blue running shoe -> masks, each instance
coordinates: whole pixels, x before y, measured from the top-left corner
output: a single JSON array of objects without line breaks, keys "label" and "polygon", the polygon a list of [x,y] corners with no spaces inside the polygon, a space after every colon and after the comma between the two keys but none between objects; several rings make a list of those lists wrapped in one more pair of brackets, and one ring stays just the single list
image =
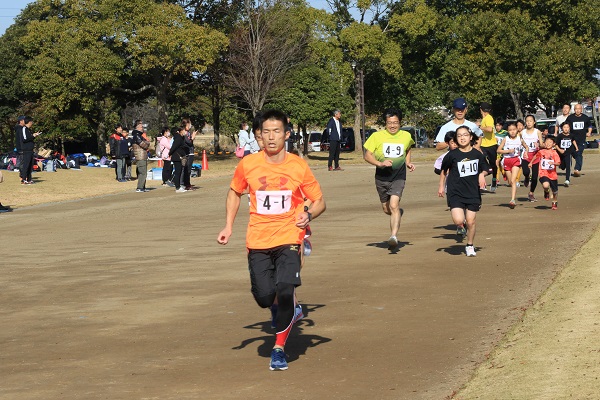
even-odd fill
[{"label": "blue running shoe", "polygon": [[274,304],[270,307],[271,313],[271,327],[272,329],[276,329],[277,327],[276,322],[278,307],[276,304]]},{"label": "blue running shoe", "polygon": [[299,321],[304,317],[302,306],[299,304],[298,303],[295,307],[293,320],[292,323],[294,324]]},{"label": "blue running shoe", "polygon": [[288,367],[285,354],[282,348],[276,348],[272,350],[271,357],[270,366],[270,370],[274,371],[277,370],[286,370],[289,368]]}]

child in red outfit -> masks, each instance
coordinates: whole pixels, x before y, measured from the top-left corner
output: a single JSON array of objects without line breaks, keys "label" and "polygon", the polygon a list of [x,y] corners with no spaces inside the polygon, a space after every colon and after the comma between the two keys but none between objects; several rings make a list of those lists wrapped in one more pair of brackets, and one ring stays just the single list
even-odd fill
[{"label": "child in red outfit", "polygon": [[558,153],[554,148],[555,144],[555,137],[548,135],[545,139],[543,149],[539,150],[530,162],[530,165],[539,160],[540,167],[539,170],[539,180],[543,187],[544,191],[544,198],[549,201],[550,198],[550,190],[552,190],[552,210],[557,210],[558,182],[558,176],[556,168],[560,165],[560,157]]}]

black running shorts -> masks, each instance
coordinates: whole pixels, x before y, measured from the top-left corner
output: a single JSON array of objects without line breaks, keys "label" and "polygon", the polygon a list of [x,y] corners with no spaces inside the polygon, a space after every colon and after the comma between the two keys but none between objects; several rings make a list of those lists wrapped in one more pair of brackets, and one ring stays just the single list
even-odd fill
[{"label": "black running shorts", "polygon": [[251,284],[251,290],[254,295],[258,297],[262,297],[270,295],[276,292],[276,287],[277,283],[285,283],[297,286],[301,286],[300,270],[301,260],[300,256],[301,244],[292,244],[290,245],[284,245],[269,249],[249,249],[248,254],[248,261]]},{"label": "black running shorts", "polygon": [[456,197],[448,197],[447,200],[448,207],[451,209],[456,208],[466,209],[470,211],[476,212],[480,210],[481,206],[481,203],[477,201],[472,201],[470,202],[464,199]]},{"label": "black running shorts", "polygon": [[558,191],[558,181],[556,180],[552,180],[548,177],[544,176],[539,178],[539,182],[543,184],[544,182],[548,182],[551,190],[553,193],[557,193]]}]

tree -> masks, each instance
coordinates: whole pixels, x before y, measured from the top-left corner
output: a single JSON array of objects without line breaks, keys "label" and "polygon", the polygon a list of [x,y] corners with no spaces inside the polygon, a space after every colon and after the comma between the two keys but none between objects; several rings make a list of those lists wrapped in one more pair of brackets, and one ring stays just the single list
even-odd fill
[{"label": "tree", "polygon": [[[214,30],[195,25],[187,19],[182,8],[172,4],[133,0],[125,2],[115,0],[91,1],[84,4],[76,0],[66,0],[60,3],[49,0],[40,0],[37,4],[48,12],[46,17],[29,22],[23,44],[29,59],[24,80],[27,89],[32,92],[40,93],[39,107],[44,110],[42,114],[51,121],[56,130],[60,129],[60,122],[80,115],[85,117],[96,130],[100,151],[104,152],[105,128],[115,109],[106,106],[117,106],[116,96],[125,94],[139,96],[150,90],[156,96],[160,125],[165,125],[168,121],[167,93],[172,90],[171,83],[175,75],[186,75],[189,81],[205,70],[227,43],[225,36]],[[76,136],[85,132],[75,131]]]},{"label": "tree", "polygon": [[244,20],[234,31],[231,37],[230,50],[228,59],[229,65],[226,77],[227,85],[232,93],[247,104],[253,116],[269,100],[274,90],[285,85],[284,77],[290,70],[304,61],[308,32],[303,24],[295,24],[295,17],[303,12],[305,6],[292,3],[260,1],[255,7],[250,0],[246,0],[244,4]]}]

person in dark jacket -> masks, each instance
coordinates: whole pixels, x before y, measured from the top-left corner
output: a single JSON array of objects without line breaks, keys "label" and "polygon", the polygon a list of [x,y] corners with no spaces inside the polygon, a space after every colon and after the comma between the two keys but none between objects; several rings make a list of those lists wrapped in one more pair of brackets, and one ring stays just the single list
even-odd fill
[{"label": "person in dark jacket", "polygon": [[[123,128],[121,124],[116,124],[115,131],[109,138],[110,154],[112,158],[116,160],[116,166],[115,170],[116,176],[117,181],[121,182],[125,182],[125,159],[121,155],[121,143],[120,143],[123,139]],[[129,153],[128,149],[126,152],[127,156]]]},{"label": "person in dark jacket", "polygon": [[22,147],[22,132],[25,125],[24,119],[27,117],[23,116],[18,116],[18,121],[14,128],[15,132],[15,143],[14,147],[17,154],[16,159],[16,163],[15,168],[20,169],[23,155],[21,147]]},{"label": "person in dark jacket", "polygon": [[187,192],[186,188],[181,183],[182,179],[181,178],[183,168],[182,163],[182,159],[186,164],[187,162],[188,153],[184,138],[187,133],[186,126],[182,125],[182,126],[173,128],[172,131],[176,132],[173,136],[174,140],[170,150],[169,151],[169,155],[173,164],[174,171],[173,176],[173,182],[176,188],[176,193]]},{"label": "person in dark jacket", "polygon": [[344,170],[339,166],[340,148],[340,143],[342,136],[341,121],[340,123],[341,114],[340,110],[335,110],[332,118],[328,121],[327,128],[329,136],[329,145],[328,170],[331,171],[339,171]]},{"label": "person in dark jacket", "polygon": [[34,139],[42,133],[40,132],[32,133],[31,129],[33,124],[33,119],[30,117],[26,117],[24,121],[26,125],[22,128],[21,143],[21,148],[23,155],[22,164],[20,170],[21,184],[33,184],[32,178],[33,164],[34,159],[33,157],[33,153],[35,145]]},{"label": "person in dark jacket", "polygon": [[128,129],[122,127],[121,138],[117,143],[119,148],[117,152],[118,156],[117,162],[117,166],[121,165],[122,176],[122,180],[119,182],[126,182],[130,180],[131,176],[131,158],[132,140],[129,136]]},{"label": "person in dark jacket", "polygon": [[190,119],[184,118],[181,125],[185,128],[186,131],[184,137],[185,144],[187,151],[187,161],[182,166],[183,170],[181,179],[181,183],[185,188],[187,190],[195,190],[195,187],[191,183],[191,169],[193,164],[194,158],[194,144],[193,142],[196,136],[197,132],[192,124]]}]

